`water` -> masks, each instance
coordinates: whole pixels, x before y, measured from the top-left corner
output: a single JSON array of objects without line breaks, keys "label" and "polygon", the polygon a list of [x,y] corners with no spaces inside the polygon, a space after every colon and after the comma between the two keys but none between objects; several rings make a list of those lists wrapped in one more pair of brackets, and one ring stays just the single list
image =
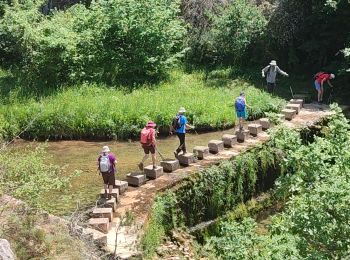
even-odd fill
[{"label": "water", "polygon": [[[102,186],[102,179],[97,170],[97,158],[103,146],[108,145],[117,158],[117,168],[118,170],[116,178],[121,179],[125,179],[128,172],[138,171],[137,165],[141,160],[143,156],[143,150],[138,142],[133,141],[123,142],[110,141],[106,142],[92,141],[56,141],[54,142],[48,142],[47,151],[52,157],[52,163],[62,166],[66,166],[66,170],[67,174],[78,170],[82,173],[73,180],[69,189],[66,193],[72,196],[68,199],[62,199],[62,193],[52,194],[49,199],[55,202],[54,214],[64,215],[73,212],[78,205],[83,206],[88,206],[94,204]],[[209,141],[215,139],[221,139],[222,135],[226,133],[233,133],[233,129],[200,134],[186,134],[186,140],[187,150],[191,152],[194,146],[202,145],[206,146]],[[173,152],[179,144],[178,139],[176,135],[165,138],[158,139],[157,145],[158,149],[165,158],[174,158]],[[14,145],[19,149],[24,146],[34,142],[22,141]],[[151,164],[151,158],[144,164],[146,165]],[[160,161],[160,157],[157,153],[157,160]],[[38,142],[33,145],[41,143]]]}]

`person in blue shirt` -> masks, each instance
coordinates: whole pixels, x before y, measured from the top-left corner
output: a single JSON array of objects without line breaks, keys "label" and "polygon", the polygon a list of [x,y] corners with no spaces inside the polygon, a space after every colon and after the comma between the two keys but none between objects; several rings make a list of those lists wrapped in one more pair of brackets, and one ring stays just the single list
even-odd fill
[{"label": "person in blue shirt", "polygon": [[247,117],[247,112],[246,108],[247,106],[244,92],[241,92],[239,97],[236,98],[235,103],[235,108],[237,117],[239,120],[239,130],[242,131],[243,129],[243,123],[244,121]]},{"label": "person in blue shirt", "polygon": [[174,129],[179,139],[180,143],[174,154],[177,159],[178,154],[182,151],[183,151],[183,154],[186,154],[186,147],[185,140],[186,130],[193,128],[186,122],[188,122],[187,119],[184,114],[186,112],[185,108],[181,107],[178,112],[178,113],[174,119],[173,126],[173,131]]}]

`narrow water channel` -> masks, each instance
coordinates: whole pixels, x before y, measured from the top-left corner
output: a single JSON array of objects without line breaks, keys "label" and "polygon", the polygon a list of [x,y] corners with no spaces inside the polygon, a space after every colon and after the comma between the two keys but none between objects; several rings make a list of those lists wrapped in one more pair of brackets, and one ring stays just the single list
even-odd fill
[{"label": "narrow water channel", "polygon": [[[95,202],[100,190],[102,187],[102,179],[97,170],[97,158],[103,146],[108,145],[117,158],[118,179],[125,179],[128,172],[138,171],[137,165],[143,157],[143,151],[138,141],[121,142],[111,141],[104,142],[94,141],[56,141],[47,143],[47,151],[52,157],[52,163],[61,166],[65,166],[67,174],[78,170],[82,173],[72,181],[71,188],[65,192],[71,195],[70,199],[61,200],[62,194],[51,194],[50,199],[56,203],[57,210],[60,215],[68,214],[76,209],[77,203],[82,206],[91,205]],[[186,137],[187,148],[190,153],[194,146],[201,145],[206,146],[209,141],[213,139],[220,139],[224,133],[233,133],[234,129],[229,129],[224,131],[220,131],[198,134],[187,134]],[[165,158],[174,158],[173,151],[178,147],[178,139],[175,135],[165,138],[158,139],[158,149]],[[20,149],[25,146],[30,144],[34,147],[40,144],[40,142],[21,141],[14,143],[14,149]],[[157,160],[160,161],[160,157],[157,153]],[[147,162],[151,165],[151,159]]]}]

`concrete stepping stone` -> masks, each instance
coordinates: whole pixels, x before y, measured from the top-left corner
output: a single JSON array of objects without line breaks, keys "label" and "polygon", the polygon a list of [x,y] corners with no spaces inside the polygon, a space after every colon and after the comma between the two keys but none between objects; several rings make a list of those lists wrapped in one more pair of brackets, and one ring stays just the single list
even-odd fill
[{"label": "concrete stepping stone", "polygon": [[112,208],[105,208],[101,207],[103,208],[95,208],[92,213],[94,218],[108,218],[110,222],[112,221],[113,217],[113,212]]},{"label": "concrete stepping stone", "polygon": [[193,163],[195,162],[194,154],[192,153],[185,153],[187,154],[182,154],[178,155],[178,158],[180,165],[184,166],[188,166]]},{"label": "concrete stepping stone", "polygon": [[239,142],[243,142],[247,139],[249,138],[249,130],[245,130],[239,131],[241,130],[236,130],[237,141]]},{"label": "concrete stepping stone", "polygon": [[299,104],[287,104],[286,107],[288,109],[292,109],[296,111],[296,114],[300,114],[299,113],[301,109],[301,106],[303,105]]},{"label": "concrete stepping stone", "polygon": [[113,196],[110,200],[101,199],[97,204],[99,207],[110,208],[113,210],[114,213],[117,209],[117,199],[114,197]]},{"label": "concrete stepping stone", "polygon": [[262,132],[262,125],[260,124],[249,124],[248,127],[249,132],[252,136],[256,136],[260,133]]},{"label": "concrete stepping stone", "polygon": [[108,218],[90,218],[88,222],[89,225],[95,229],[103,233],[107,234],[109,230],[110,225],[109,220]]},{"label": "concrete stepping stone", "polygon": [[296,110],[292,109],[284,109],[280,112],[285,115],[285,119],[287,120],[291,120],[295,117],[296,113]]},{"label": "concrete stepping stone", "polygon": [[276,114],[279,120],[280,119],[282,121],[284,121],[286,118],[284,114],[283,113],[281,114]]},{"label": "concrete stepping stone", "polygon": [[83,230],[85,236],[90,236],[87,239],[94,242],[94,244],[100,248],[102,248],[106,246],[107,244],[107,235],[95,229],[89,228],[85,228],[84,231]]},{"label": "concrete stepping stone", "polygon": [[[118,201],[119,197],[119,189],[115,188],[113,189],[112,190],[111,196],[117,199]],[[105,198],[105,190],[103,189],[101,189],[100,193],[100,197],[103,198]],[[107,193],[109,194],[109,189],[107,189]]]},{"label": "concrete stepping stone", "polygon": [[138,187],[142,185],[146,182],[146,175],[143,173],[130,173],[128,174],[127,175],[127,180],[128,184],[132,186],[136,186]]},{"label": "concrete stepping stone", "polygon": [[216,154],[224,150],[224,142],[220,140],[210,140],[208,144],[210,154],[211,153]]},{"label": "concrete stepping stone", "polygon": [[299,104],[303,107],[304,104],[304,100],[302,99],[290,99],[289,103],[292,104]]},{"label": "concrete stepping stone", "polygon": [[259,121],[259,122],[261,125],[263,130],[266,130],[270,128],[270,120],[267,118],[261,118]]},{"label": "concrete stepping stone", "polygon": [[152,179],[156,179],[163,175],[163,167],[159,166],[156,166],[155,170],[154,168],[153,170],[153,165],[149,165],[149,166],[144,167],[144,173],[148,178]]},{"label": "concrete stepping stone", "polygon": [[126,189],[127,191],[128,186],[128,182],[127,181],[123,181],[117,180],[115,182],[115,188],[119,189],[119,193],[120,195],[124,193],[125,193]]},{"label": "concrete stepping stone", "polygon": [[309,102],[311,98],[309,94],[294,94],[293,98],[296,99],[302,99],[304,103],[305,103]]},{"label": "concrete stepping stone", "polygon": [[237,137],[238,136],[229,134],[225,134],[222,136],[222,140],[224,144],[224,147],[228,148],[232,148],[237,142]]},{"label": "concrete stepping stone", "polygon": [[205,157],[209,155],[209,147],[203,146],[196,146],[193,148],[193,152],[199,160],[203,160]]},{"label": "concrete stepping stone", "polygon": [[163,168],[163,171],[166,172],[171,172],[175,171],[180,168],[180,164],[178,160],[176,159],[172,160],[165,160],[160,162],[160,164]]}]

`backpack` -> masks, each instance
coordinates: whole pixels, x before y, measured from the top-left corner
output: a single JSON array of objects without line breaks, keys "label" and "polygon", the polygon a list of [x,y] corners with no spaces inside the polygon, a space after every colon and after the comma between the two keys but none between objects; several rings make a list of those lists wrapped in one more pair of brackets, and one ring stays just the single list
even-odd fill
[{"label": "backpack", "polygon": [[106,155],[101,155],[99,163],[99,167],[101,172],[104,173],[109,172],[110,170],[110,165],[111,167],[110,160],[108,154]]},{"label": "backpack", "polygon": [[240,112],[245,110],[245,102],[244,98],[240,97],[238,97],[235,102],[235,107],[236,111],[240,111]]},{"label": "backpack", "polygon": [[140,139],[140,143],[144,145],[150,145],[152,141],[152,128],[146,128],[146,127],[142,129]]},{"label": "backpack", "polygon": [[314,75],[314,80],[317,80],[321,75],[326,74],[328,73],[325,72],[319,72],[315,74]]},{"label": "backpack", "polygon": [[181,128],[180,120],[180,116],[175,116],[172,121],[172,126],[174,130],[179,130],[177,129]]}]

